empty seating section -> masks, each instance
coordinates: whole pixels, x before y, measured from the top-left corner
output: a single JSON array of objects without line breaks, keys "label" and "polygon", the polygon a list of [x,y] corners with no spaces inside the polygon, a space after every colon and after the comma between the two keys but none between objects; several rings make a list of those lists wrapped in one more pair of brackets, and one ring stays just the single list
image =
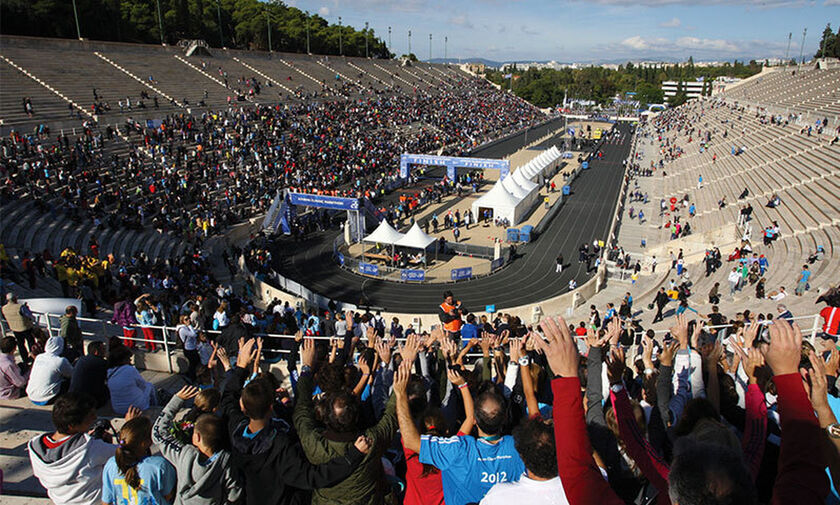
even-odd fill
[{"label": "empty seating section", "polygon": [[786,110],[796,113],[804,113],[834,117],[840,116],[840,68],[818,69],[811,67],[797,71],[796,67],[781,68],[764,72],[750,81],[726,91],[723,95],[727,100],[760,104],[780,110]]},{"label": "empty seating section", "polygon": [[[19,70],[4,62],[0,62],[0,80],[2,80],[2,92],[0,92],[0,119],[3,125],[50,123],[57,119],[62,119],[70,117],[70,110],[66,101]],[[27,96],[31,101],[33,113],[30,118],[24,110],[23,101]]]}]

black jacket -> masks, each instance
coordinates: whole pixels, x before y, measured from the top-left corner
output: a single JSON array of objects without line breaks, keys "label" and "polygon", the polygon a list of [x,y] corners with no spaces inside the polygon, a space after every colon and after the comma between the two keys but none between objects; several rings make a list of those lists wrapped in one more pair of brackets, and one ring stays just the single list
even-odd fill
[{"label": "black jacket", "polygon": [[246,340],[252,338],[249,328],[239,320],[231,323],[222,330],[217,343],[222,346],[227,352],[229,356],[235,356],[238,352],[238,339],[243,338]]},{"label": "black jacket", "polygon": [[69,391],[74,392],[85,393],[93,397],[97,406],[103,406],[108,403],[110,397],[109,390],[107,386],[107,363],[103,358],[92,355],[88,355],[80,358],[74,367],[70,383]]},{"label": "black jacket", "polygon": [[299,490],[332,486],[348,477],[361,462],[364,456],[353,445],[349,446],[346,455],[337,457],[325,464],[314,465],[309,462],[298,443],[290,438],[285,428],[279,423],[272,423],[251,438],[244,436],[249,420],[241,411],[239,405],[239,395],[248,371],[235,366],[228,374],[221,402],[222,410],[227,419],[232,448],[232,463],[235,470],[239,471],[245,485],[245,503],[249,505],[284,505],[298,502]]}]

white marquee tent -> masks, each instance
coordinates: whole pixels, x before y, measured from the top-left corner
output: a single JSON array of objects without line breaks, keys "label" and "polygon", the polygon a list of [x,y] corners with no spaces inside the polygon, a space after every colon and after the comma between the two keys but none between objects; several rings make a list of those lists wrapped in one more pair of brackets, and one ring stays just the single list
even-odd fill
[{"label": "white marquee tent", "polygon": [[397,231],[384,219],[383,219],[375,230],[369,235],[362,240],[365,242],[391,245],[395,244],[405,236]]},{"label": "white marquee tent", "polygon": [[423,232],[416,221],[409,230],[400,240],[395,243],[396,246],[417,249],[425,250],[431,245],[436,242],[436,238],[430,236]]},{"label": "white marquee tent", "polygon": [[494,218],[507,218],[511,225],[516,225],[527,212],[529,209],[528,202],[524,199],[517,198],[506,189],[501,181],[497,181],[491,189],[485,194],[473,202],[472,207],[472,212],[476,219],[480,220],[484,209],[491,209],[493,214]]}]

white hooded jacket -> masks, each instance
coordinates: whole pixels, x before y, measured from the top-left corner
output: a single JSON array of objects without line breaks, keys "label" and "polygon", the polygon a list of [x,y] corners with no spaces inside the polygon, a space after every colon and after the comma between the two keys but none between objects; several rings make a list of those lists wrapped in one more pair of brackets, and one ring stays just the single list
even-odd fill
[{"label": "white hooded jacket", "polygon": [[28,396],[32,402],[46,402],[57,396],[60,392],[63,380],[69,380],[72,375],[73,367],[67,359],[60,356],[64,348],[64,339],[60,337],[50,337],[45,344],[45,352],[36,356],[32,368],[29,381],[26,390]]}]

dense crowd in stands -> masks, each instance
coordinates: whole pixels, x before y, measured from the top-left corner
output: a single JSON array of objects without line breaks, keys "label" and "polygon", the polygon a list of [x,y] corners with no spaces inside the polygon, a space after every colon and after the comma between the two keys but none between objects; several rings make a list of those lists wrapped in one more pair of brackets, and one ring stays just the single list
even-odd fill
[{"label": "dense crowd in stands", "polygon": [[[397,184],[400,153],[422,153],[440,150],[458,155],[504,131],[541,120],[543,114],[525,102],[478,79],[465,78],[454,85],[412,94],[393,93],[347,100],[269,105],[235,104],[214,112],[172,114],[151,122],[129,119],[116,131],[109,126],[101,130],[88,120],[75,140],[62,131],[56,138],[40,128],[31,133],[16,132],[0,141],[0,177],[2,181],[2,202],[26,194],[36,197],[41,211],[63,210],[75,220],[90,219],[99,226],[140,228],[148,225],[198,241],[230,223],[266,210],[278,189],[287,188],[298,191],[333,195],[378,197]],[[127,150],[117,139],[118,134],[130,142]]]},{"label": "dense crowd in stands", "polygon": [[[840,325],[840,291],[834,288],[822,296],[822,332],[806,340],[790,312],[724,315],[718,307],[694,320],[678,313],[664,338],[640,326],[628,293],[617,310],[611,303],[602,317],[593,305],[590,319],[574,324],[548,316],[532,327],[505,313],[478,319],[447,291],[439,310],[441,325],[422,332],[375,314],[309,312],[274,301],[268,311],[297,335],[283,345],[289,383],[280,383],[266,365],[268,341],[259,338],[248,311],[227,313],[226,301],[208,318],[196,304],[184,310],[177,334],[202,364],[190,383],[171,397],[145,380],[132,364],[132,352],[118,338],[89,344],[84,357],[70,307],[60,336],[46,339],[28,374],[21,374],[15,363],[15,338],[2,339],[0,391],[6,397],[25,388],[32,402],[52,405],[54,431],[31,439],[28,449],[34,473],[55,503],[121,503],[506,504],[518,499],[538,504],[640,503],[679,504],[828,503],[839,495],[828,479],[840,472],[837,381],[840,353],[834,348]],[[95,414],[109,399],[112,410],[126,420],[118,432]],[[10,299],[3,312],[11,327],[23,306]],[[222,334],[209,336],[200,329],[217,321]]]}]

